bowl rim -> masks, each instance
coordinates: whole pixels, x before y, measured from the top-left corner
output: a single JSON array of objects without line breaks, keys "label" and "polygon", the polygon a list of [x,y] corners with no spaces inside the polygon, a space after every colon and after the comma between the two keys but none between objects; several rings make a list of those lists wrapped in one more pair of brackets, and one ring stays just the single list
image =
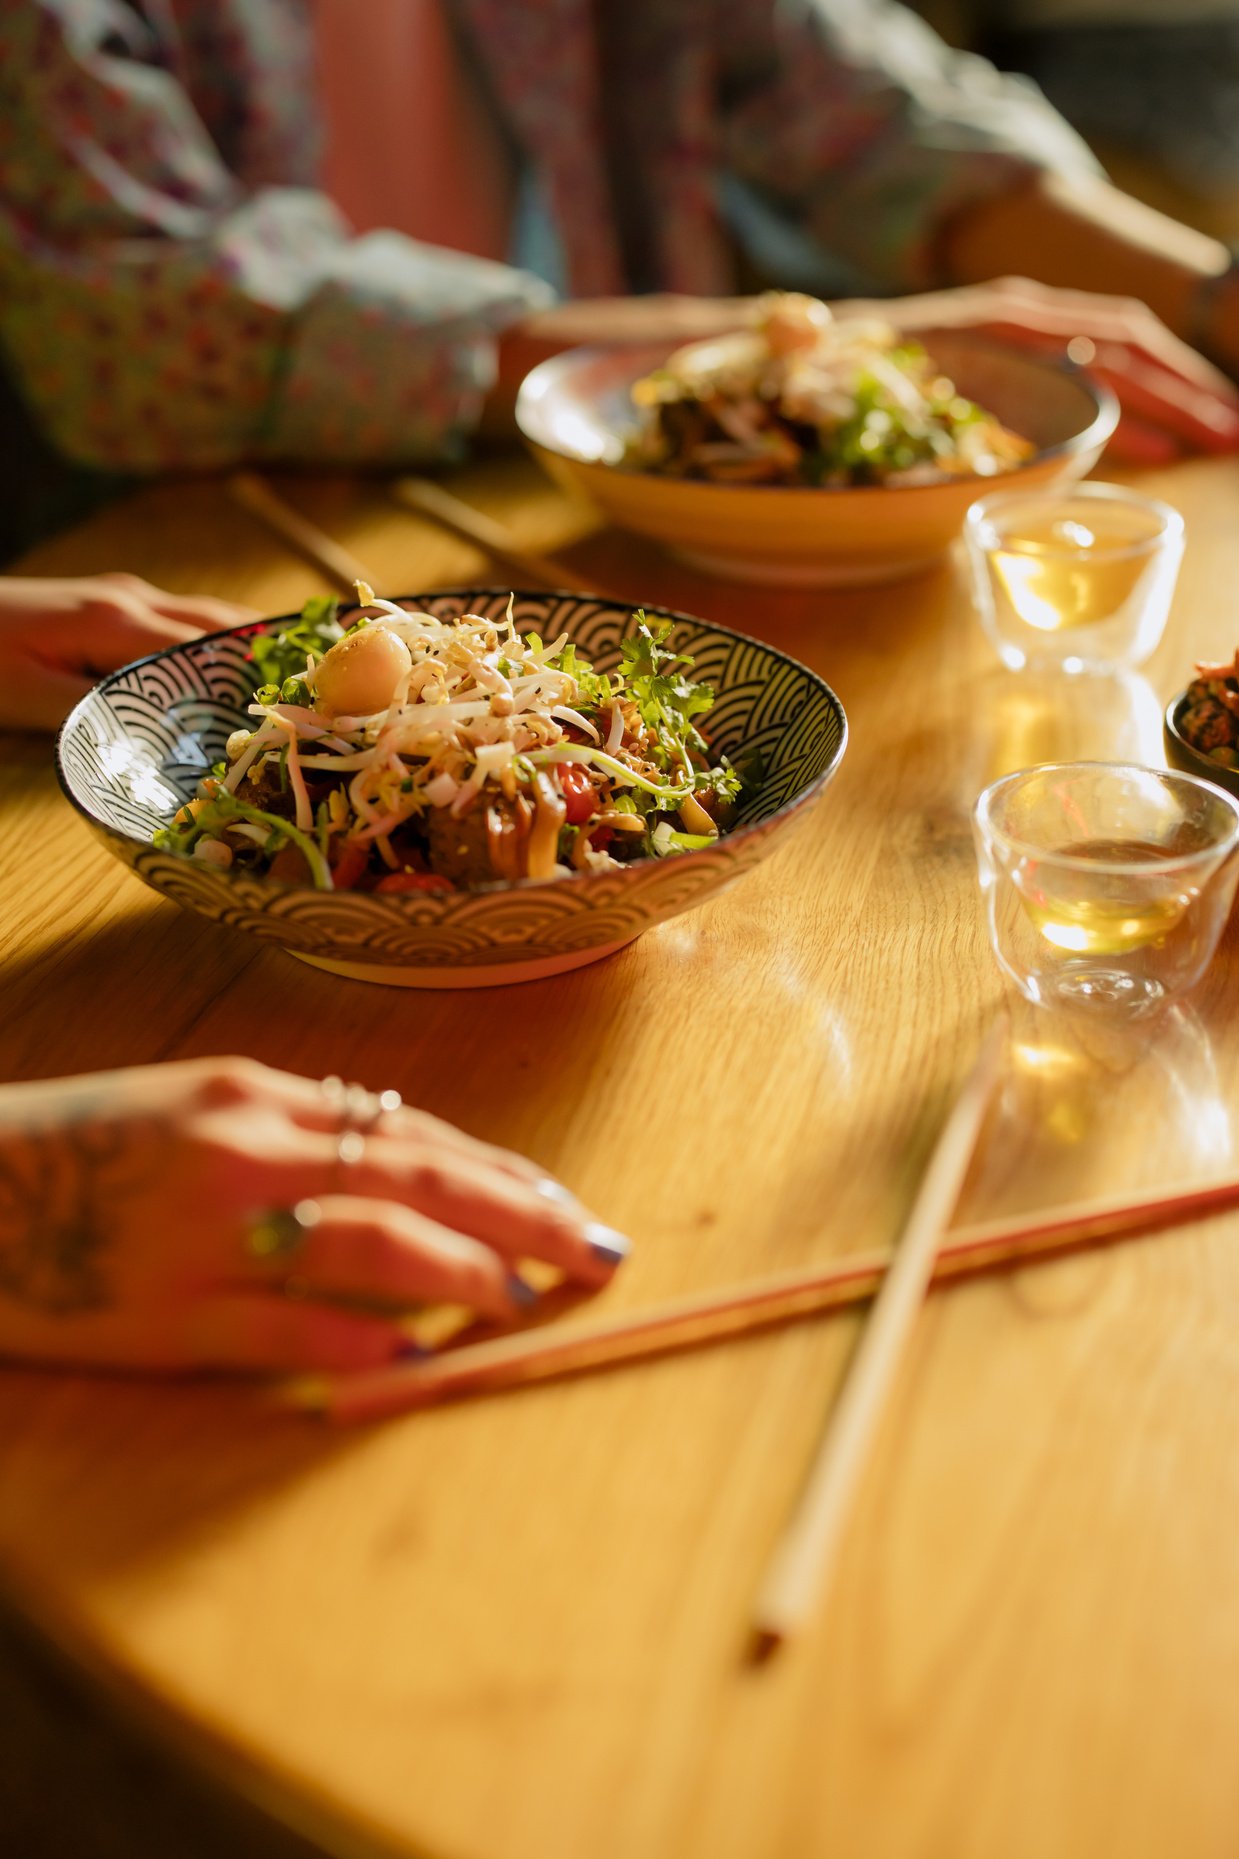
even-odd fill
[{"label": "bowl rim", "polygon": [[[474,584],[391,596],[396,603],[451,599],[469,600],[484,596],[521,601],[592,600],[611,608],[620,608],[703,627],[770,654],[794,668],[824,692],[839,722],[839,739],[827,766],[803,789],[770,814],[735,828],[707,847],[678,852],[674,863],[715,857],[719,847],[744,842],[754,835],[764,836],[775,822],[786,819],[818,798],[838,770],[849,741],[850,728],[845,708],[833,687],[819,673],[779,647],[706,618],[661,606],[627,601],[578,589],[524,589],[495,585]],[[86,705],[120,679],[138,669],[177,656],[213,640],[262,632],[297,619],[300,613],[287,613],[245,622],[159,649],[110,672],[76,703],[57,732],[54,747],[54,769],[63,796],[88,825],[114,839],[143,850],[154,850],[150,840],[104,822],[73,791],[64,764],[63,747]],[[320,890],[313,885],[246,873],[247,880],[281,896],[376,898],[381,907],[394,907],[399,915],[416,908],[420,920],[447,914],[449,910],[469,901],[567,885],[585,885],[616,873],[572,872],[553,879],[519,879],[446,892],[382,895],[371,892]],[[198,862],[206,875],[227,887],[231,882],[230,872]],[[340,614],[359,611],[362,603],[340,601]],[[641,859],[620,870],[640,871],[656,861]]]},{"label": "bowl rim", "polygon": [[[1123,561],[1164,549],[1183,548],[1187,528],[1181,512],[1167,501],[1149,495],[1131,486],[1100,479],[1087,479],[1071,485],[1041,484],[1026,487],[1006,486],[977,498],[965,513],[965,535],[985,552],[1002,547],[1008,554],[1051,556],[1058,562],[1086,558],[1111,562]],[[1128,542],[1093,547],[1079,544],[1035,544],[1001,535],[991,526],[993,517],[1021,503],[1042,503],[1051,506],[1075,499],[1102,504],[1107,502],[1151,513],[1161,526],[1151,535]]]},{"label": "bowl rim", "polygon": [[[1210,789],[1225,803],[1231,818],[1230,833],[1219,845],[1175,856],[1159,863],[1158,870],[1186,871],[1209,859],[1232,855],[1239,846],[1239,796],[1217,783],[1184,769],[1160,768],[1126,759],[1080,758],[1025,765],[1009,771],[988,784],[978,796],[971,813],[976,832],[984,838],[993,837],[1017,853],[1070,869],[1096,872],[1099,868],[1097,861],[1054,852],[996,826],[992,820],[993,805],[1004,789],[1030,776],[1073,773],[1084,770],[1097,770],[1115,774],[1151,774],[1166,782],[1186,782],[1194,787]],[[1105,867],[1112,871],[1148,872],[1149,865],[1115,859]]]},{"label": "bowl rim", "polygon": [[[1121,412],[1117,395],[1106,383],[1096,380],[1065,354],[1057,357],[950,326],[906,332],[914,338],[941,336],[969,339],[972,347],[996,357],[1014,357],[1038,371],[1067,378],[1079,386],[1093,404],[1093,416],[1080,431],[1055,444],[1037,449],[1030,458],[990,476],[948,476],[910,485],[736,485],[701,479],[663,477],[658,473],[629,469],[605,459],[586,459],[529,431],[525,423],[532,405],[554,379],[568,368],[645,352],[664,345],[580,345],[547,358],[524,375],[517,396],[514,419],[526,443],[584,470],[597,470],[629,479],[689,487],[696,493],[743,492],[785,497],[853,496],[939,492],[946,488],[986,486],[1016,489],[1022,473],[1078,451],[1103,447],[1113,434]],[[672,344],[666,347],[667,354],[683,344]]]}]

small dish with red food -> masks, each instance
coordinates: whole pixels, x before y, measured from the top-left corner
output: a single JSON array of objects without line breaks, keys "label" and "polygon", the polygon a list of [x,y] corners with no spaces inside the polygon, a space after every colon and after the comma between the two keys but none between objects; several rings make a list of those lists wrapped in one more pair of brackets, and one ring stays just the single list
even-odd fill
[{"label": "small dish with red food", "polygon": [[1167,761],[1173,768],[1211,781],[1239,798],[1239,651],[1229,663],[1200,663],[1194,680],[1170,702],[1165,713],[1163,734]]}]

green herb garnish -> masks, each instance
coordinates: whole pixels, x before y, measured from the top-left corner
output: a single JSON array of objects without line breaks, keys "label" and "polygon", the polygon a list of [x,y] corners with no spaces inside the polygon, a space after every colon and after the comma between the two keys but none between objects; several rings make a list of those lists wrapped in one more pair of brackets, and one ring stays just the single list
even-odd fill
[{"label": "green herb garnish", "polygon": [[264,852],[272,853],[286,842],[295,845],[305,858],[315,887],[324,890],[334,889],[328,862],[314,839],[287,820],[240,800],[236,795],[224,790],[219,795],[204,800],[193,819],[183,825],[171,824],[154,832],[153,843],[160,849],[191,855],[196,842],[204,836],[215,837],[239,819],[270,829]]},{"label": "green herb garnish", "polygon": [[675,622],[669,620],[649,620],[642,608],[634,612],[635,631],[621,642],[621,669],[628,695],[636,704],[641,717],[663,754],[654,756],[665,767],[676,761],[687,766],[686,746],[705,753],[708,747],[692,720],[712,707],[715,693],[710,686],[690,680],[683,672],[694,664],[691,655],[665,649]]},{"label": "green herb garnish", "polygon": [[306,602],[298,619],[278,633],[258,635],[253,641],[250,655],[262,682],[255,694],[256,701],[265,704],[280,702],[308,702],[308,693],[302,681],[308,661],[316,664],[345,633],[337,619],[339,603],[334,596],[319,596]]}]

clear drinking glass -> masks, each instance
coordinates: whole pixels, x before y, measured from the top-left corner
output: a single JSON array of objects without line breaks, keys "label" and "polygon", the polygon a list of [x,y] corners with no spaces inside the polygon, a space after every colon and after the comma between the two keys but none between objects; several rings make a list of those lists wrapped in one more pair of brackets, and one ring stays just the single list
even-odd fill
[{"label": "clear drinking glass", "polygon": [[1113,484],[1085,483],[1072,488],[1000,492],[971,505],[964,526],[976,603],[985,630],[1005,664],[1012,669],[1053,664],[1072,672],[1109,670],[1142,662],[1154,651],[1164,629],[1183,551],[1184,521],[1169,505]]},{"label": "clear drinking glass", "polygon": [[1207,966],[1229,913],[1239,875],[1239,802],[1211,784],[1183,774],[1122,763],[1082,762],[1041,765],[1010,774],[984,790],[974,810],[974,831],[990,936],[1001,967],[1034,1002],[1147,1013],[1194,987]]}]

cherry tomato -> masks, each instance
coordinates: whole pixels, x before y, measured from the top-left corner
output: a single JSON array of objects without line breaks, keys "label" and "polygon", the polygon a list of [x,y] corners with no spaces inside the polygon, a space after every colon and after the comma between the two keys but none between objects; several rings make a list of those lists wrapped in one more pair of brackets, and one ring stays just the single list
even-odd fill
[{"label": "cherry tomato", "polygon": [[369,862],[370,846],[347,838],[341,846],[335,863],[331,867],[334,887],[342,891],[354,888],[365,871]]},{"label": "cherry tomato", "polygon": [[440,875],[406,870],[387,874],[375,886],[376,892],[390,894],[417,892],[452,892],[456,888],[450,881]]},{"label": "cherry tomato", "polygon": [[576,825],[582,824],[592,816],[596,809],[595,795],[586,766],[579,763],[565,763],[560,766],[559,773],[560,782],[566,805],[566,823]]}]

